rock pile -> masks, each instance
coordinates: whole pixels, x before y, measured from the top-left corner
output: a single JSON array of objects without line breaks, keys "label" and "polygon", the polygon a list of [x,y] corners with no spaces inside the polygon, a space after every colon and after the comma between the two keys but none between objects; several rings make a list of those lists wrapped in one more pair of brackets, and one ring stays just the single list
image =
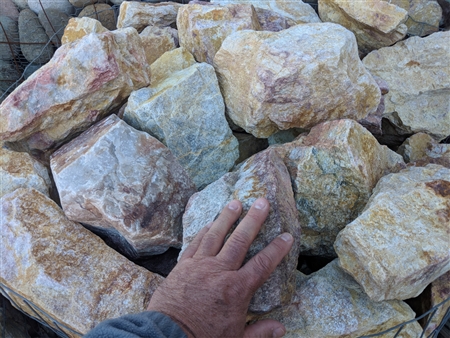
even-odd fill
[{"label": "rock pile", "polygon": [[[319,1],[318,15],[308,3],[279,0],[250,1],[224,0],[186,4],[114,1],[120,8],[116,26],[105,3],[75,0],[41,1],[42,7],[16,0],[8,6],[8,15],[0,15],[2,26],[19,34],[25,24],[42,21],[42,11],[52,12],[51,24],[36,29],[36,39],[53,27],[65,27],[63,35],[52,35],[48,53],[24,48],[0,49],[0,71],[14,75],[11,59],[18,54],[51,59],[19,86],[0,105],[1,244],[0,291],[27,315],[38,316],[54,329],[72,337],[80,337],[103,319],[144,310],[163,277],[142,267],[144,260],[183,250],[207,223],[214,220],[230,199],[241,199],[245,215],[254,200],[263,196],[270,200],[270,213],[248,254],[248,260],[281,233],[290,232],[296,241],[292,250],[252,299],[247,320],[273,318],[285,323],[288,337],[359,337],[380,332],[417,316],[405,300],[419,296],[424,311],[448,298],[450,210],[450,146],[442,141],[450,136],[449,31],[424,30],[423,37],[408,37],[417,27],[410,19],[416,15],[431,26],[440,21],[441,13],[434,1],[415,0],[395,1]],[[396,152],[378,142],[387,122],[404,142]],[[423,329],[415,321],[404,328],[398,337],[419,337]],[[299,256],[304,261],[320,260],[327,263],[311,271],[298,264]],[[447,307],[440,308],[427,330],[428,334],[438,325]],[[75,8],[85,7],[77,18],[68,19]]]}]

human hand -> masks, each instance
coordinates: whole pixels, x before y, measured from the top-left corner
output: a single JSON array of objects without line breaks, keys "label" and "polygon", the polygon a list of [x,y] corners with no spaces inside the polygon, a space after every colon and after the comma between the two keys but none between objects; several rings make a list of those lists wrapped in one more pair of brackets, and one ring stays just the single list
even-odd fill
[{"label": "human hand", "polygon": [[148,310],[161,312],[169,316],[180,325],[189,337],[203,338],[224,337],[282,337],[285,332],[284,325],[274,320],[262,320],[246,327],[246,315],[251,298],[256,291],[267,279],[291,248],[293,243],[293,237],[287,233],[278,236],[264,249],[242,266],[246,253],[259,231],[269,212],[269,202],[261,197],[252,206],[247,214],[224,244],[225,237],[242,212],[242,204],[236,200],[229,203],[214,222],[204,227],[185,250],[176,266],[154,293],[149,303]]}]

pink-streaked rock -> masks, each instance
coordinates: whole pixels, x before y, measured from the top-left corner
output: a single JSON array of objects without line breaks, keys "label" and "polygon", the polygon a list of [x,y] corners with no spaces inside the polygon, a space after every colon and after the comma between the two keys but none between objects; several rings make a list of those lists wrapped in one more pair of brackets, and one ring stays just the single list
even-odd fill
[{"label": "pink-streaked rock", "polygon": [[450,295],[450,271],[449,271],[431,283],[431,293],[430,306],[433,307],[438,305],[447,300],[447,302],[438,308],[436,312],[432,318],[430,324],[426,329],[425,336],[428,337],[440,324],[443,318],[450,307],[450,301],[448,301]]},{"label": "pink-streaked rock", "polygon": [[51,167],[63,209],[69,219],[88,225],[90,229],[107,238],[119,251],[132,258],[162,253],[170,247],[180,247],[182,233],[181,218],[189,198],[196,191],[190,178],[169,150],[156,139],[144,132],[138,131],[125,123],[114,114],[94,126],[78,137],[55,152],[51,158]]},{"label": "pink-streaked rock", "polygon": [[300,235],[300,225],[297,218],[297,214],[290,181],[289,174],[282,160],[274,150],[268,150],[257,154],[250,158],[241,165],[238,171],[227,174],[198,193],[193,195],[189,201],[183,219],[183,249],[187,246],[202,228],[216,217],[227,203],[234,199],[242,201],[244,211],[240,219],[244,217],[252,204],[259,197],[266,197],[270,204],[270,212],[258,235],[249,250],[246,258],[249,259],[261,250],[277,236],[284,232],[290,232],[296,241],[292,249],[262,287],[258,289],[250,304],[250,311],[257,312],[267,312],[278,306],[289,304],[295,288],[295,272],[298,256],[298,247]]},{"label": "pink-streaked rock", "polygon": [[177,30],[169,27],[147,26],[140,34],[142,42],[147,58],[148,64],[150,65],[166,52],[172,50],[176,48],[178,44],[178,37]]},{"label": "pink-streaked rock", "polygon": [[355,37],[352,33],[341,26],[329,23],[301,24],[279,32],[238,31],[227,37],[215,57],[214,63],[224,97],[228,115],[233,122],[258,138],[266,138],[280,130],[295,128],[310,128],[324,121],[344,118],[361,119],[376,111],[379,105],[381,96],[380,90],[375,81],[365,68],[359,59]]},{"label": "pink-streaked rock", "polygon": [[365,208],[357,219],[345,227],[338,235],[334,246],[339,258],[340,266],[356,279],[371,299],[378,301],[394,299],[402,300],[418,296],[427,285],[450,270],[450,257],[448,237],[450,230],[450,169],[434,164],[430,164],[425,167],[410,167],[397,173],[385,176],[378,182]]},{"label": "pink-streaked rock", "polygon": [[69,337],[80,337],[100,322],[107,319],[145,310],[154,291],[164,279],[160,276],[152,273],[134,264],[109,247],[99,238],[79,224],[68,220],[57,204],[36,190],[22,188],[0,198],[1,208],[0,231],[1,235],[0,255],[2,259],[0,266],[0,284],[4,292],[16,302],[20,309],[30,316],[45,321],[47,325],[57,330],[61,330]]},{"label": "pink-streaked rock", "polygon": [[192,4],[180,8],[177,20],[177,25],[180,42],[180,46],[185,48],[192,53],[195,58],[198,62],[206,62],[212,64],[215,55],[221,46],[225,38],[234,32],[242,30],[259,30],[261,29],[254,7],[248,4],[231,4],[226,6]]},{"label": "pink-streaked rock", "polygon": [[146,71],[147,61],[138,33],[132,28],[98,34],[91,34],[73,43],[67,44],[58,49],[51,61],[34,73],[3,101],[0,107],[0,140],[13,142],[21,141],[30,149],[46,150],[57,146],[90,126],[121,105],[131,92],[149,84],[149,76]]}]

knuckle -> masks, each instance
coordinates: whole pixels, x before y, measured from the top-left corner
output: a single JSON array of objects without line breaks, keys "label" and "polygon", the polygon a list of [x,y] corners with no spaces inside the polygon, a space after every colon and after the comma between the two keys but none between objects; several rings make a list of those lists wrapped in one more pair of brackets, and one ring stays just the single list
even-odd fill
[{"label": "knuckle", "polygon": [[263,275],[271,274],[270,273],[274,265],[274,261],[272,257],[263,252],[261,252],[255,256],[255,263],[254,268],[258,274]]},{"label": "knuckle", "polygon": [[230,239],[230,245],[234,248],[239,249],[245,247],[249,245],[249,241],[247,237],[245,235],[237,233],[234,233],[232,237]]}]

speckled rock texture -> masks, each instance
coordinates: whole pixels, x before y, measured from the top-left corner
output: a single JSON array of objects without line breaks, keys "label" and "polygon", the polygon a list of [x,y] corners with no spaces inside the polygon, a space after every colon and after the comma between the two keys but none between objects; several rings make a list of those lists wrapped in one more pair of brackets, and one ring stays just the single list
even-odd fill
[{"label": "speckled rock texture", "polygon": [[33,188],[48,196],[51,183],[47,168],[42,164],[31,157],[28,153],[12,151],[4,148],[0,148],[0,175],[1,179],[0,188],[0,197],[17,189],[22,187]]},{"label": "speckled rock texture", "polygon": [[[447,300],[450,296],[450,271],[449,271],[431,283],[431,293],[430,306],[433,307]],[[438,327],[445,315],[450,306],[450,301],[448,301],[439,307],[431,320],[431,322],[426,331],[425,336],[429,336],[432,332],[434,330]]]},{"label": "speckled rock texture", "polygon": [[181,218],[189,198],[196,191],[193,184],[185,171],[167,148],[152,136],[136,130],[112,114],[55,152],[51,158],[51,168],[63,209],[68,218],[91,226],[92,230],[108,238],[119,251],[132,258],[162,253],[170,247],[181,247],[182,233]]},{"label": "speckled rock texture", "polygon": [[246,258],[248,260],[261,250],[277,236],[284,232],[292,233],[295,242],[292,249],[260,289],[258,289],[250,304],[250,312],[267,312],[279,306],[289,304],[295,288],[295,272],[298,256],[298,246],[300,238],[300,225],[298,221],[289,175],[281,158],[272,149],[259,153],[250,158],[241,165],[238,171],[227,174],[198,193],[192,196],[183,215],[183,249],[188,245],[199,231],[207,224],[215,219],[228,202],[234,199],[240,200],[243,205],[243,212],[240,219],[244,217],[255,200],[260,197],[266,197],[270,204],[270,212],[259,233],[250,248]]},{"label": "speckled rock texture", "polygon": [[[23,311],[33,317],[38,313],[49,326],[61,330],[69,337],[80,337],[101,321],[127,314],[145,310],[155,289],[162,282],[163,278],[136,265],[110,248],[99,238],[79,224],[68,220],[57,204],[34,189],[20,189],[4,196],[0,200],[2,217],[0,221],[1,242],[0,253],[2,260],[0,267],[0,282],[9,297],[13,298]],[[22,297],[28,300],[32,308],[26,305]],[[53,320],[61,324],[57,327]]]},{"label": "speckled rock texture", "polygon": [[145,131],[155,137],[170,149],[173,154],[187,171],[198,189],[202,189],[208,184],[217,180],[231,169],[239,156],[238,143],[227,123],[225,116],[225,109],[214,68],[206,63],[199,63],[178,72],[174,73],[164,81],[155,86],[141,89],[131,94],[124,115],[124,120],[137,129]]},{"label": "speckled rock texture", "polygon": [[147,61],[149,65],[150,65],[166,52],[175,49],[178,45],[178,35],[177,30],[167,27],[162,28],[157,26],[147,26],[140,34],[143,46],[147,57]]},{"label": "speckled rock texture", "polygon": [[373,74],[382,78],[388,83],[390,92],[386,95],[384,116],[395,126],[398,133],[407,135],[420,132],[424,132],[429,134],[439,141],[450,135],[450,111],[449,106],[450,84],[450,46],[448,42],[450,38],[450,31],[436,32],[425,38],[412,37],[393,46],[380,49],[369,54],[363,59],[364,66]]},{"label": "speckled rock texture", "polygon": [[0,107],[0,140],[13,142],[22,141],[27,148],[45,150],[57,146],[84,130],[122,104],[132,91],[143,87],[149,84],[149,75],[144,71],[147,61],[138,33],[132,28],[98,34],[91,34],[72,44],[66,44],[58,49],[51,61],[34,73],[3,101]]},{"label": "speckled rock texture", "polygon": [[340,265],[359,282],[371,299],[378,301],[393,299],[402,300],[418,296],[429,283],[450,270],[450,256],[448,244],[448,234],[450,230],[450,170],[440,165],[429,164],[425,167],[410,167],[398,173],[388,175],[382,178],[374,189],[373,193],[364,211],[338,235],[334,246],[339,258]]},{"label": "speckled rock texture", "polygon": [[242,30],[259,30],[261,29],[254,7],[249,4],[232,4],[225,6],[194,4],[180,8],[177,20],[177,25],[180,42],[180,46],[185,47],[195,58],[197,62],[205,62],[212,64],[215,55],[221,46],[225,38],[234,32]]},{"label": "speckled rock texture", "polygon": [[382,47],[389,46],[404,38],[407,32],[407,26],[404,24],[408,17],[408,12],[402,8],[390,3],[382,0],[360,1],[336,0],[321,0],[319,3],[319,14],[321,19],[325,22],[333,22],[341,25],[353,32],[355,34],[360,52],[365,54]]},{"label": "speckled rock texture", "polygon": [[57,48],[61,46],[61,39],[64,33],[64,28],[66,27],[70,17],[66,14],[55,9],[47,9],[49,10],[39,12],[38,18],[48,37],[52,42],[53,46]]},{"label": "speckled rock texture", "polygon": [[307,136],[283,146],[285,153],[284,160],[290,174],[297,208],[302,226],[302,235],[300,243],[300,254],[330,257],[336,257],[333,247],[337,234],[349,223],[355,219],[364,208],[378,180],[385,175],[405,168],[405,164],[401,156],[392,151],[385,146],[381,146],[369,132],[354,120],[338,120],[323,123],[313,128]]},{"label": "speckled rock texture", "polygon": [[94,33],[103,33],[108,31],[98,20],[88,17],[84,17],[80,18],[71,18],[65,28],[64,33],[61,39],[62,44],[73,42],[80,39],[89,34]]},{"label": "speckled rock texture", "polygon": [[182,5],[174,2],[150,3],[131,1],[125,1],[121,3],[119,14],[117,21],[117,28],[132,27],[136,28],[140,33],[146,26],[153,26],[166,27],[170,26],[176,22],[178,11]]},{"label": "speckled rock texture", "polygon": [[89,5],[83,8],[83,9],[78,15],[79,18],[85,17],[89,17],[98,20],[107,30],[112,30],[116,29],[116,23],[115,16],[113,8],[109,5],[104,3],[97,3],[95,4]]},{"label": "speckled rock texture", "polygon": [[342,118],[362,119],[377,109],[381,96],[380,90],[372,76],[366,70],[359,59],[356,42],[353,34],[341,26],[330,23],[318,23],[298,25],[279,32],[240,31],[233,34],[224,41],[214,60],[214,64],[225,101],[227,114],[233,122],[255,136],[261,138],[266,138],[278,131],[293,128],[310,128],[324,121]]},{"label": "speckled rock texture", "polygon": [[[376,302],[371,300],[356,281],[339,267],[336,259],[322,269],[308,276],[297,272],[296,291],[292,304],[274,311],[261,318],[268,318],[280,321],[285,325],[287,332],[284,338],[309,338],[313,337],[330,338],[356,338],[384,331],[394,326],[415,318],[415,314],[407,304],[401,301],[388,301]],[[405,327],[397,337],[410,338],[418,338],[423,330],[416,321]],[[384,335],[378,337],[387,338],[393,336],[392,332]]]}]

